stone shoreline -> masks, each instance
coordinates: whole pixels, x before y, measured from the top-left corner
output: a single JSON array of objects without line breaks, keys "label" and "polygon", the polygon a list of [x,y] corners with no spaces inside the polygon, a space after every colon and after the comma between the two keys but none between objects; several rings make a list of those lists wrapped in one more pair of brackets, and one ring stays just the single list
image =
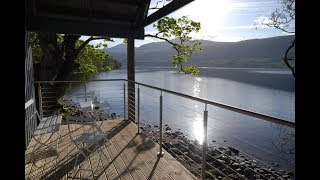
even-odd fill
[{"label": "stone shoreline", "polygon": [[[63,107],[57,111],[56,114],[68,115],[79,116],[86,116],[86,113],[82,112],[80,109],[79,105],[71,100],[61,98],[61,99],[58,100],[58,103]],[[94,113],[90,113],[91,115],[92,116],[100,120],[101,121],[111,119],[120,118],[121,116],[114,113],[108,114],[101,112],[98,111]]]},{"label": "stone shoreline", "polygon": [[[247,179],[251,180],[268,179],[284,179],[282,180],[294,179],[294,173],[281,170],[276,170],[270,167],[262,167],[258,165],[257,161],[251,159],[243,155],[240,151],[233,147],[213,146],[208,144],[206,160],[207,161],[206,172],[206,179],[229,179],[224,177],[227,176],[232,179]],[[201,174],[202,160],[202,149],[200,144],[196,141],[188,139],[181,131],[172,132],[170,127],[166,123],[163,135],[163,148],[168,152],[187,168],[192,173],[197,177],[200,178]],[[58,102],[63,108],[57,113],[65,115],[69,115],[84,116],[85,114],[79,110],[79,107],[72,101],[64,99],[60,99]],[[149,134],[152,140],[159,143],[159,130],[158,126],[153,126],[141,123],[140,128],[147,134]],[[105,120],[117,118],[120,118],[120,115],[116,115],[115,113],[109,114],[98,113],[93,116],[101,120]]]},{"label": "stone shoreline", "polygon": [[[208,145],[206,159],[207,163],[206,170],[207,170],[206,179],[224,179],[225,175],[232,179],[248,179],[252,180],[265,179],[281,179],[285,180],[290,179],[294,179],[294,173],[281,170],[276,170],[270,167],[261,167],[256,160],[253,160],[243,154],[235,148],[230,146],[228,147]],[[197,141],[188,139],[182,132],[178,131],[172,132],[170,127],[166,123],[163,135],[163,148],[179,161],[191,172],[200,179],[202,163],[202,147]],[[145,124],[141,124],[140,128],[147,132],[155,142],[159,143],[159,130],[158,126],[151,127],[150,125]]]}]

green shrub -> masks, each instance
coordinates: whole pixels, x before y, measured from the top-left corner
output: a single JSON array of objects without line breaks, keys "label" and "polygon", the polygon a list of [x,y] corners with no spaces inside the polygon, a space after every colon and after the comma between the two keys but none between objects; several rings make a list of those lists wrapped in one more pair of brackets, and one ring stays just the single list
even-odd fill
[{"label": "green shrub", "polygon": [[191,66],[186,66],[182,67],[182,72],[181,70],[178,72],[187,74],[198,75],[199,74],[199,70],[197,66],[195,65],[189,65]]}]

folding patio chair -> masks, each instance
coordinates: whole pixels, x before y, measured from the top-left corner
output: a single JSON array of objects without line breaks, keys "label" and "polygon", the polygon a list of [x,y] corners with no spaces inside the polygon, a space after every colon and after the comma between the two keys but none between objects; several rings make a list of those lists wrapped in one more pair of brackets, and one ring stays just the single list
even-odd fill
[{"label": "folding patio chair", "polygon": [[[32,135],[32,138],[37,142],[33,147],[33,149],[30,155],[29,160],[28,162],[32,162],[36,167],[38,167],[35,162],[36,162],[35,153],[37,150],[43,147],[46,147],[53,150],[56,154],[58,156],[59,156],[58,147],[58,139],[61,140],[61,135],[59,132],[60,127],[62,119],[62,116],[56,115],[43,118],[41,118],[36,108],[34,112],[30,117],[29,120],[35,116],[39,119],[40,123],[39,124],[35,130]],[[55,132],[56,133],[60,136],[56,139],[55,147],[56,145],[55,149],[52,145],[48,144],[49,141]],[[26,104],[25,108],[28,108],[31,104],[35,103],[35,99],[30,99]],[[46,134],[50,134],[49,138],[47,140],[43,139],[43,135],[45,135]],[[27,126],[30,132],[32,132],[31,126]]]},{"label": "folding patio chair", "polygon": [[[83,169],[81,168],[83,164],[77,165],[80,155],[83,155],[84,159],[83,162],[85,162],[92,154],[93,156],[95,152],[99,153],[99,159],[98,164],[101,161],[101,151],[107,162],[108,160],[107,156],[103,150],[103,147],[106,147],[106,144],[109,143],[106,133],[102,131],[100,127],[96,123],[96,118],[85,117],[71,116],[66,116],[66,122],[68,126],[69,134],[71,140],[75,145],[79,152],[76,154],[76,158],[73,167],[73,179],[79,171],[79,170],[92,171],[92,175],[94,178],[94,174],[97,170],[99,165],[97,166],[95,171],[91,169]],[[75,124],[81,127],[76,128]],[[77,130],[71,130],[72,127]],[[78,166],[78,168],[75,167]]]}]

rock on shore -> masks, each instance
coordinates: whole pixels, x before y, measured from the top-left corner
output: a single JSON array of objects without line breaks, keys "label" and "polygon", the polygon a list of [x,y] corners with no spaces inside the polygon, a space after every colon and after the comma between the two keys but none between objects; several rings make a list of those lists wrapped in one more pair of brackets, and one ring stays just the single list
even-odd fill
[{"label": "rock on shore", "polygon": [[[258,165],[257,161],[245,156],[237,149],[230,146],[228,147],[208,145],[206,159],[207,163],[206,168],[206,178],[211,179],[222,179],[226,176],[232,179],[248,179],[252,180],[265,179],[281,179],[285,180],[290,179],[294,179],[294,173],[281,170],[278,171],[269,167],[262,167]],[[202,146],[197,141],[188,139],[182,132],[178,131],[173,132],[169,125],[165,125],[165,130],[163,134],[163,148],[179,161],[191,172],[197,177],[201,178],[202,156]],[[158,128],[153,128],[152,126],[142,123],[141,127],[145,132],[151,136],[154,141],[159,143],[159,132]]]}]

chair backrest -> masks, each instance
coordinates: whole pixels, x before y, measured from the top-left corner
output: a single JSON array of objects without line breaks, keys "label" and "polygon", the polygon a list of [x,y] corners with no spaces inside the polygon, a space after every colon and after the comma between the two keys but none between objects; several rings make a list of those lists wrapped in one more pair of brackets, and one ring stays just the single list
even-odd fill
[{"label": "chair backrest", "polygon": [[100,133],[104,134],[104,133],[96,123],[96,119],[94,118],[87,117],[73,116],[66,116],[66,124],[68,125],[69,135],[72,140],[74,140],[76,135],[73,135],[75,130],[71,130],[71,125],[81,125],[81,127],[83,127],[89,125],[90,128],[85,131],[85,133],[92,133],[91,130],[93,130],[93,133]]},{"label": "chair backrest", "polygon": [[37,118],[34,116],[37,111],[36,110],[35,100],[32,98],[25,102],[25,118],[24,122],[25,128],[25,148],[27,148],[27,147],[30,142],[32,138],[32,136],[37,126]]},{"label": "chair backrest", "polygon": [[[36,108],[35,106],[34,112],[30,115],[29,113],[30,118],[29,116],[28,118],[28,122],[36,115],[39,121],[41,121],[41,118],[39,114],[37,109]],[[31,99],[25,103],[25,110],[33,104],[35,104],[35,99],[31,98],[33,99]],[[29,131],[33,133],[32,127],[30,125],[26,127],[30,130]]]},{"label": "chair backrest", "polygon": [[87,125],[92,125],[92,124],[95,120],[95,118],[84,117],[76,116],[66,116],[66,124],[72,124]]},{"label": "chair backrest", "polygon": [[[28,126],[29,131],[35,136],[36,135],[40,135],[42,134],[55,132],[59,130],[61,124],[62,116],[52,116],[44,118],[41,118],[41,117],[37,109],[35,108],[33,113],[32,113],[28,119],[29,122],[36,114],[36,116],[40,122],[37,127],[34,128],[34,130],[32,130],[31,126]],[[35,101],[33,98],[28,101],[28,102],[25,103],[25,109],[26,109],[32,105]]]}]

